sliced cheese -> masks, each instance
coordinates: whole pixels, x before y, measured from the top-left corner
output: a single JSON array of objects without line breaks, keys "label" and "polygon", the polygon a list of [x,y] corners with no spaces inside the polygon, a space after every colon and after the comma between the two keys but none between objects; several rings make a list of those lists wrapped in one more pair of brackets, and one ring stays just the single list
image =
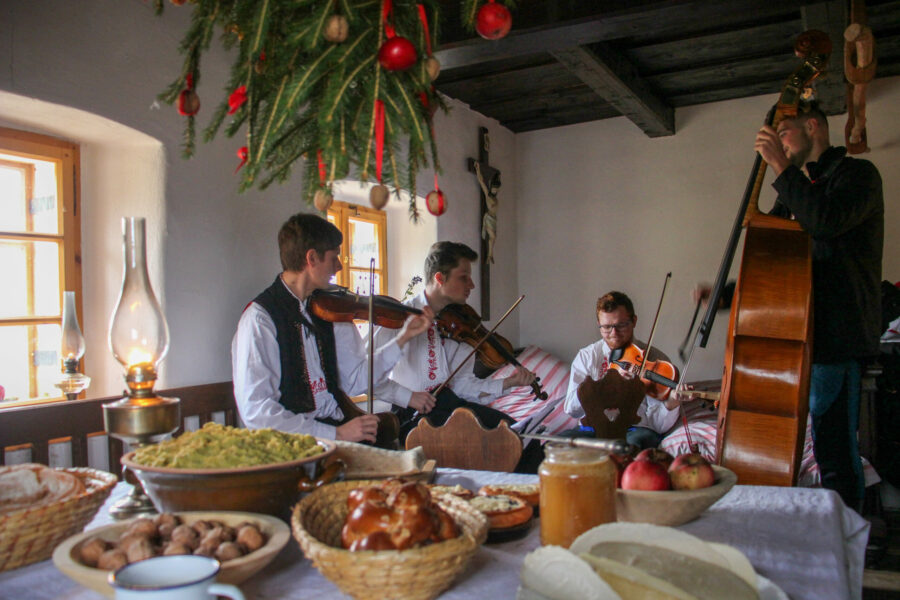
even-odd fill
[{"label": "sliced cheese", "polygon": [[757,586],[757,576],[753,567],[748,558],[739,550],[733,546],[717,543],[707,542],[707,545],[720,554],[728,561],[730,570],[756,589]]},{"label": "sliced cheese", "polygon": [[594,545],[604,542],[636,542],[681,553],[726,569],[731,566],[725,557],[711,549],[705,541],[692,535],[673,528],[642,523],[621,522],[601,525],[587,531],[574,540],[569,549],[576,554],[589,553]]},{"label": "sliced cheese", "polygon": [[628,600],[698,600],[694,596],[666,581],[653,576],[639,569],[633,568],[616,561],[584,553],[579,556],[591,565],[594,569],[619,595]]},{"label": "sliced cheese", "polygon": [[654,577],[665,581],[687,592],[700,600],[758,600],[759,596],[755,587],[725,567],[721,567],[677,551],[641,543],[618,541],[607,541],[594,544],[589,551],[590,555],[608,559],[642,571]]},{"label": "sliced cheese", "polygon": [[571,552],[559,546],[543,546],[526,555],[520,576],[521,580],[520,593],[516,596],[524,600],[537,597],[541,600],[623,600],[593,569],[589,564]]}]

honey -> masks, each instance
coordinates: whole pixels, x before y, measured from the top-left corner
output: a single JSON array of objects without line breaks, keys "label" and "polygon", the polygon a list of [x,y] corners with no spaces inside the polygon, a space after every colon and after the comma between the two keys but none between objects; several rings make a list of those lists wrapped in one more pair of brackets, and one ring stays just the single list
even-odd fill
[{"label": "honey", "polygon": [[540,485],[540,507],[541,541],[542,545],[556,545],[568,548],[574,539],[584,532],[598,525],[616,521],[615,499],[617,469],[604,450],[572,446],[565,444],[548,443],[545,448],[546,457],[539,467]]}]

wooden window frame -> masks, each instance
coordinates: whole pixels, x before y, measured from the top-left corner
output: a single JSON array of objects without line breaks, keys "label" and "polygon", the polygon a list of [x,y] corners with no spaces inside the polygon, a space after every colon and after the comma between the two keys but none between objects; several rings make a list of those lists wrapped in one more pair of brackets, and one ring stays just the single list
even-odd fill
[{"label": "wooden window frame", "polygon": [[[359,267],[351,267],[349,224],[350,217],[360,218],[374,223],[378,229],[379,239],[379,245],[380,267],[375,269],[379,282],[379,287],[376,291],[377,294],[386,295],[388,287],[387,226],[387,215],[385,211],[336,200],[327,211],[327,215],[334,218],[336,226],[340,229],[343,235],[340,256],[343,268],[336,276],[338,285],[349,288],[351,279],[350,275],[353,270],[360,271],[368,271],[368,266],[364,269]],[[368,294],[368,290],[360,290],[360,293]]]},{"label": "wooden window frame", "polygon": [[[0,127],[0,150],[3,154],[55,163],[57,176],[58,220],[57,234],[0,231],[0,239],[22,241],[45,241],[60,242],[59,315],[37,315],[15,318],[0,318],[0,326],[62,324],[63,291],[75,291],[76,313],[80,323],[84,323],[82,307],[82,275],[79,183],[80,179],[80,152],[78,144],[35,133]],[[35,398],[36,390],[30,389],[30,399],[0,403],[0,408],[60,400],[64,398],[61,392],[58,396]],[[35,387],[35,375],[29,372],[29,388]],[[84,358],[79,367],[81,371],[85,371]],[[33,360],[29,360],[29,370],[33,369]],[[84,398],[84,392],[79,397]]]}]

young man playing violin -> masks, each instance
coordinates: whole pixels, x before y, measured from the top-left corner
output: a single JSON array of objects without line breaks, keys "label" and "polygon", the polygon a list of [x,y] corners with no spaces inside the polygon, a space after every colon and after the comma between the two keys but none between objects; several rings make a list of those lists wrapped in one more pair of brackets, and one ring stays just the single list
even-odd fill
[{"label": "young man playing violin", "polygon": [[[595,380],[601,380],[610,368],[612,355],[634,344],[643,351],[647,345],[634,338],[634,330],[637,320],[632,301],[623,292],[613,291],[600,297],[595,307],[601,339],[581,349],[572,363],[566,399],[564,405],[565,412],[576,419],[584,418],[585,413],[577,394],[578,387],[589,377]],[[678,418],[680,400],[675,393],[671,393],[661,400],[645,394],[637,411],[640,421],[628,430],[626,438],[629,443],[642,448],[656,447],[662,438],[675,424]],[[632,378],[639,372],[639,365],[632,364],[630,368],[618,369],[624,378]],[[668,356],[651,347],[649,361],[668,361]],[[577,430],[572,430],[565,435],[577,435]]]},{"label": "young man playing violin", "polygon": [[[254,299],[244,310],[232,343],[232,355],[234,390],[238,410],[245,425],[250,428],[268,427],[292,433],[305,433],[324,438],[361,442],[375,442],[379,421],[377,415],[364,415],[351,418],[339,406],[350,401],[346,396],[364,393],[368,384],[368,359],[364,343],[353,323],[330,323],[315,316],[308,310],[307,301],[314,290],[329,288],[332,277],[343,268],[338,255],[342,238],[341,232],[326,220],[316,215],[300,213],[290,218],[280,229],[278,241],[283,270],[271,285]],[[400,357],[404,346],[427,329],[434,315],[427,307],[421,315],[410,316],[394,338],[375,351],[373,369],[375,381],[383,379]]]},{"label": "young man playing violin", "polygon": [[[408,405],[413,410],[399,411],[401,419],[401,440],[424,414],[433,425],[442,425],[457,407],[469,407],[486,428],[496,427],[503,420],[514,422],[508,415],[484,405],[511,387],[529,385],[534,379],[534,374],[522,367],[517,367],[512,374],[504,379],[480,379],[474,375],[475,359],[471,347],[450,339],[442,339],[435,324],[431,324],[425,335],[410,341],[400,360],[390,373],[390,381],[400,385],[401,397],[391,397],[398,388],[378,390],[383,398],[402,408],[406,396],[410,398]],[[433,244],[425,261],[425,286],[423,292],[405,302],[409,306],[438,313],[449,304],[464,304],[474,286],[472,278],[472,263],[477,257],[477,253],[463,243],[444,241]],[[396,336],[396,330],[378,328],[375,333],[376,347]],[[443,383],[464,362],[466,363],[435,398],[430,392]],[[423,399],[417,407],[412,400],[417,398]]]}]

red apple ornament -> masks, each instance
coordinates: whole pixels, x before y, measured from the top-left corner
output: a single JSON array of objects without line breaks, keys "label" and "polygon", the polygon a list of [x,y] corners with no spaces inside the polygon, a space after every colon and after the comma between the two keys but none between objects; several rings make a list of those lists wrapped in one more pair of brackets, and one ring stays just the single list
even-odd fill
[{"label": "red apple ornament", "polygon": [[511,28],[511,15],[508,9],[504,5],[495,3],[495,0],[489,0],[479,10],[476,16],[476,21],[475,28],[478,34],[485,39],[494,40],[500,39],[506,36]]},{"label": "red apple ornament", "polygon": [[621,484],[622,489],[631,490],[659,491],[671,489],[670,479],[666,468],[662,463],[645,460],[635,460],[626,467],[622,475]]},{"label": "red apple ornament", "polygon": [[698,453],[681,454],[674,459],[668,471],[673,489],[678,490],[691,490],[704,488],[712,486],[715,481],[715,472],[707,459]]},{"label": "red apple ornament", "polygon": [[400,36],[394,36],[385,41],[379,50],[378,57],[379,62],[385,69],[393,71],[401,71],[409,68],[417,62],[417,55],[415,47],[408,39]]},{"label": "red apple ornament", "polygon": [[444,193],[439,190],[432,190],[426,197],[426,206],[429,212],[435,216],[440,216],[445,212],[447,207]]}]

